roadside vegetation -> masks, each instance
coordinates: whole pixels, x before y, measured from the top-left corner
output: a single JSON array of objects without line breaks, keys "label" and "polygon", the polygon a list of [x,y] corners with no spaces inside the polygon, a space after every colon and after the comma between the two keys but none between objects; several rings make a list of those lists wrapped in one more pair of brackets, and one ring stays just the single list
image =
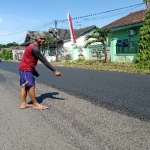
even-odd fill
[{"label": "roadside vegetation", "polygon": [[0,58],[3,60],[12,60],[12,51],[7,51],[6,49],[2,49],[0,52]]},{"label": "roadside vegetation", "polygon": [[12,43],[4,44],[0,44],[0,58],[3,60],[12,60],[12,51],[8,49],[11,47],[15,47],[19,45],[18,43],[14,42]]},{"label": "roadside vegetation", "polygon": [[145,69],[139,68],[137,64],[135,63],[131,63],[123,62],[125,63],[117,62],[113,62],[107,61],[109,62],[105,63],[103,61],[91,60],[79,59],[81,58],[78,59],[74,61],[68,61],[70,60],[65,61],[62,63],[61,64],[61,65],[71,67],[82,68],[98,70],[106,70],[113,71],[124,72],[135,73],[150,74],[150,70],[149,69]]},{"label": "roadside vegetation", "polygon": [[136,61],[138,68],[142,69],[146,69],[150,70],[150,5],[149,7],[150,3],[150,0],[143,0],[143,2],[147,2],[147,6],[148,8],[146,12],[146,17],[144,21],[144,25],[140,28],[140,40],[139,47],[140,51],[139,52],[136,56],[136,60],[138,61]]}]

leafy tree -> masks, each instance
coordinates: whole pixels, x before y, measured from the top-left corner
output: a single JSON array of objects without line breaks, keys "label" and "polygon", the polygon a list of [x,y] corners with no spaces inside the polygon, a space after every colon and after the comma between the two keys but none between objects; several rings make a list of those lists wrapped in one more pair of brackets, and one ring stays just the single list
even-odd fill
[{"label": "leafy tree", "polygon": [[[111,30],[109,29],[105,29],[95,28],[94,32],[89,35],[86,36],[86,41],[90,39],[92,39],[92,40],[87,42],[85,46],[86,47],[91,44],[93,43],[100,42],[101,42],[103,46],[103,50],[105,55],[105,63],[107,59],[107,54],[106,49],[107,41],[111,34]],[[96,51],[98,51],[97,49]]]},{"label": "leafy tree", "polygon": [[11,43],[5,44],[0,44],[0,50],[3,48],[8,48],[18,46],[19,44],[15,42]]},{"label": "leafy tree", "polygon": [[50,34],[46,34],[46,39],[44,43],[41,47],[41,48],[43,55],[45,54],[45,50],[49,50],[50,46],[52,46],[54,43],[54,39],[52,38]]},{"label": "leafy tree", "polygon": [[3,44],[0,44],[0,51],[2,48],[6,48],[7,46]]},{"label": "leafy tree", "polygon": [[[147,9],[146,13],[146,17],[144,21],[144,25],[140,28],[140,37],[139,48],[140,50],[138,54],[137,52],[136,59],[137,65],[139,68],[146,69],[150,69],[150,9]],[[143,0],[143,1],[148,3],[149,1],[150,3],[150,0]]]},{"label": "leafy tree", "polygon": [[19,44],[15,42],[11,43],[5,44],[0,44],[0,58],[2,58],[4,60],[12,60],[12,51],[8,50],[5,50],[8,48],[18,46]]},{"label": "leafy tree", "polygon": [[19,44],[15,42],[11,43],[8,43],[6,46],[7,48],[12,47],[18,46]]}]

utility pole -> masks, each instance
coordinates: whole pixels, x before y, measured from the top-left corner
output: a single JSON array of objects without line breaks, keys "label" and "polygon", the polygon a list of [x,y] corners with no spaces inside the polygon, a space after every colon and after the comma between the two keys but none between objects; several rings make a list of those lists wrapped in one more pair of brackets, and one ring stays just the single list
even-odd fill
[{"label": "utility pole", "polygon": [[55,41],[55,48],[56,58],[56,62],[58,62],[58,44],[57,37],[58,33],[57,26],[57,20],[55,20],[55,32],[56,36]]},{"label": "utility pole", "polygon": [[148,0],[147,3],[147,9],[150,10],[150,0]]},{"label": "utility pole", "polygon": [[146,2],[147,10],[150,10],[150,0],[147,0]]}]

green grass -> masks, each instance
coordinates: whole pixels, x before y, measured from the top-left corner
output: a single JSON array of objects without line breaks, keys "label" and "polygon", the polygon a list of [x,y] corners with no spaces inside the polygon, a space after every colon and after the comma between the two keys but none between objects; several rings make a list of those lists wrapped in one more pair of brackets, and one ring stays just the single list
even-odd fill
[{"label": "green grass", "polygon": [[61,63],[63,64],[61,65],[70,67],[83,68],[90,69],[101,70],[105,70],[114,71],[123,72],[136,73],[149,74],[150,72],[150,70],[139,69],[135,63],[128,63],[110,62],[104,63],[100,61],[92,60],[84,61],[86,60],[82,60],[80,61],[65,61]]}]

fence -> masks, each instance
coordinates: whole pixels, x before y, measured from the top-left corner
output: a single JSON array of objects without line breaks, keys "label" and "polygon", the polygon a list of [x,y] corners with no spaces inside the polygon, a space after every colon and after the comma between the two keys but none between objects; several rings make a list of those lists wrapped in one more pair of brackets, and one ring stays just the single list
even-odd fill
[{"label": "fence", "polygon": [[[87,60],[91,60],[104,59],[105,55],[104,53],[102,44],[93,45],[89,45],[87,48],[81,47],[77,47],[74,43],[72,46],[72,59],[75,60],[79,58],[83,57]],[[110,47],[108,46],[106,46],[107,58],[109,61],[110,57]]]}]

